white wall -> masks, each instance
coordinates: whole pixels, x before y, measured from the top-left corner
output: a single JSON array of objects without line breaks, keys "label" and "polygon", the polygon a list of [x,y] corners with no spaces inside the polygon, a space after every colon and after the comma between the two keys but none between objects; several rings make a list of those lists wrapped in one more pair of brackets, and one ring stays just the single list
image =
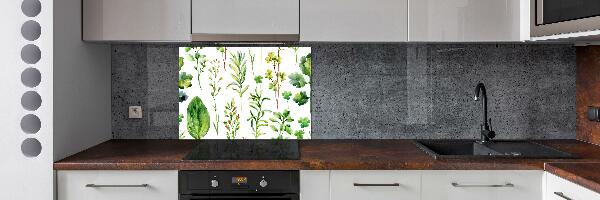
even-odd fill
[{"label": "white wall", "polygon": [[55,13],[54,18],[54,126],[54,160],[58,160],[105,141],[111,138],[111,85],[110,46],[106,44],[84,43],[81,39],[81,0],[54,0]]},{"label": "white wall", "polygon": [[[0,104],[0,152],[2,156],[0,160],[0,200],[43,200],[52,198],[53,173],[52,169],[53,153],[52,94],[52,41],[53,32],[52,19],[52,1],[41,0],[41,13],[33,17],[27,17],[21,11],[22,0],[1,0],[0,5],[0,93],[1,97]],[[33,41],[27,41],[21,35],[21,25],[28,20],[34,20],[41,25],[41,36]],[[20,59],[21,49],[26,44],[38,45],[42,56],[38,62],[31,64],[27,64]],[[42,76],[40,84],[32,88],[27,87],[21,83],[21,74],[27,67],[33,67],[39,70]],[[21,103],[21,97],[25,91],[36,91],[41,97],[42,101],[40,107],[31,111],[25,110]],[[34,114],[41,120],[40,130],[32,134],[25,133],[20,127],[21,118],[27,114]],[[41,144],[41,152],[38,156],[26,157],[21,151],[21,143],[28,138],[38,140]]]}]

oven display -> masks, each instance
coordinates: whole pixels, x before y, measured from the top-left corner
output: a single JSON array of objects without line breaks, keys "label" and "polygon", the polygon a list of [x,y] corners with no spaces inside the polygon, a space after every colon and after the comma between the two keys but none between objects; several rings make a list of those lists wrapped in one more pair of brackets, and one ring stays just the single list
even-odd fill
[{"label": "oven display", "polygon": [[237,176],[236,177],[232,177],[232,184],[237,185],[247,185],[248,179],[247,177]]}]

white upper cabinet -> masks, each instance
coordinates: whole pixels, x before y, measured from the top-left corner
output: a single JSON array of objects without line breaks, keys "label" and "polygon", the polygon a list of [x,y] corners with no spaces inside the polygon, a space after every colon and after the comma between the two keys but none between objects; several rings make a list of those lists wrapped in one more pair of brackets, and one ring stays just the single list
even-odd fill
[{"label": "white upper cabinet", "polygon": [[88,41],[190,41],[191,23],[191,15],[190,0],[83,0],[83,9],[82,13],[83,21],[83,40]]},{"label": "white upper cabinet", "polygon": [[195,41],[298,41],[299,29],[299,21],[300,15],[299,0],[192,0],[192,39]]},{"label": "white upper cabinet", "polygon": [[530,10],[529,0],[410,0],[409,5],[409,41],[440,42],[470,42],[503,41],[522,41],[530,39],[530,20],[529,16]]},{"label": "white upper cabinet", "polygon": [[407,41],[408,25],[408,0],[300,0],[300,41],[312,41],[319,42],[323,41],[338,42],[403,42]]}]

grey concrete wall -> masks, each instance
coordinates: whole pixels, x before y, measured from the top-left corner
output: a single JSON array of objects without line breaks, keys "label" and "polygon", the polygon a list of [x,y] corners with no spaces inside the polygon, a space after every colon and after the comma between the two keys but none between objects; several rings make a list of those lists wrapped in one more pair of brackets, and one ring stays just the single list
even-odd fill
[{"label": "grey concrete wall", "polygon": [[[312,138],[464,138],[477,138],[482,116],[481,104],[472,100],[475,86],[479,81],[487,85],[489,100],[489,116],[500,139],[547,138],[575,138],[575,48],[567,45],[511,44],[312,44],[313,60],[312,99]],[[177,138],[177,49],[177,45],[114,45],[112,53],[112,129],[114,138]],[[144,120],[127,120],[127,109],[129,105],[144,105]]]}]

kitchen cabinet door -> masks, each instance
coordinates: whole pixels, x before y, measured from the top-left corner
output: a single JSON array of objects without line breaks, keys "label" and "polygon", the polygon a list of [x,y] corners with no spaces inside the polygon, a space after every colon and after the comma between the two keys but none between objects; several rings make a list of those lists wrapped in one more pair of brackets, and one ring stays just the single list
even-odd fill
[{"label": "kitchen cabinet door", "polygon": [[305,41],[328,42],[402,42],[407,41],[408,0],[301,0],[300,5],[300,40]]},{"label": "kitchen cabinet door", "polygon": [[487,170],[481,171],[477,170],[459,171],[450,170],[432,171],[423,171],[422,182],[422,200],[505,200],[509,199],[522,200],[542,200],[542,187],[543,171],[537,171],[531,170],[527,171],[509,170],[504,171],[496,170]]},{"label": "kitchen cabinet door", "polygon": [[372,171],[374,170],[333,170],[331,173],[331,183],[330,188],[331,192],[330,196],[332,200],[416,200],[420,200],[421,182],[421,172],[417,171],[383,170]]},{"label": "kitchen cabinet door", "polygon": [[474,1],[464,0],[409,0],[409,32],[408,41],[414,41],[437,42],[474,42],[497,41],[518,41],[529,40],[530,21],[529,16],[530,9],[529,1],[525,0],[478,0]]},{"label": "kitchen cabinet door", "polygon": [[300,173],[300,200],[330,200],[330,170],[301,170]]},{"label": "kitchen cabinet door", "polygon": [[192,0],[192,39],[195,41],[298,41],[299,27],[299,0]]},{"label": "kitchen cabinet door", "polygon": [[546,188],[544,194],[544,200],[565,200],[569,199],[576,200],[600,200],[600,194],[583,187],[550,173],[546,173]]},{"label": "kitchen cabinet door", "polygon": [[83,40],[88,41],[190,41],[191,29],[191,15],[190,0],[83,0]]},{"label": "kitchen cabinet door", "polygon": [[92,170],[90,171],[81,170],[77,171],[57,171],[57,190],[58,200],[85,200],[89,199],[98,200],[176,200],[179,198],[178,193],[178,171],[154,171],[150,170],[138,171],[122,171],[118,170],[108,171],[102,171]]}]

